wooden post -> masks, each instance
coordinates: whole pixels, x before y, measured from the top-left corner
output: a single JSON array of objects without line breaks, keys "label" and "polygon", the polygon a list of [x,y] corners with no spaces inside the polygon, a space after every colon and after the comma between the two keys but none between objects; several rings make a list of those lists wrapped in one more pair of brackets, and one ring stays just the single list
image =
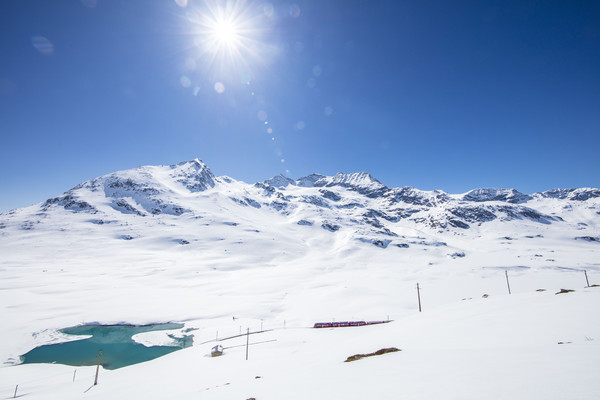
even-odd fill
[{"label": "wooden post", "polygon": [[94,385],[97,385],[98,379],[99,369],[101,356],[102,350],[100,350],[99,353],[98,357],[97,366],[95,377]]},{"label": "wooden post", "polygon": [[506,271],[505,269],[505,273],[507,284],[509,296],[511,293],[511,292],[509,280],[507,269]]},{"label": "wooden post", "polygon": [[420,290],[419,283],[417,283],[417,288],[418,300],[419,312],[423,311],[422,310],[421,307]]},{"label": "wooden post", "polygon": [[18,388],[18,384],[17,383],[15,390],[13,398],[16,398]]},{"label": "wooden post", "polygon": [[263,319],[261,319],[261,329],[260,329],[262,333],[263,329]]},{"label": "wooden post", "polygon": [[75,368],[73,376],[73,383],[75,381],[76,371],[77,371]]},{"label": "wooden post", "polygon": [[247,328],[247,336],[246,353],[246,360],[248,360],[248,355],[249,339],[249,328]]},{"label": "wooden post", "polygon": [[216,337],[215,342],[219,341],[218,340],[218,329],[216,332]]},{"label": "wooden post", "polygon": [[585,269],[584,272],[586,280],[587,286],[585,287],[589,287],[590,286],[587,274],[587,272]]}]

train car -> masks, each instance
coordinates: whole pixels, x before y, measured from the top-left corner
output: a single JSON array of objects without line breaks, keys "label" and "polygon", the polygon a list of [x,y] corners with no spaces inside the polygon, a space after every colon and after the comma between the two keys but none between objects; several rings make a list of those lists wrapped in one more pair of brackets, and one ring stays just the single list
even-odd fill
[{"label": "train car", "polygon": [[388,321],[354,321],[332,322],[320,322],[314,324],[313,328],[326,328],[347,327],[351,327],[371,325],[387,323],[392,321],[386,320]]},{"label": "train car", "polygon": [[366,325],[368,324],[364,321],[344,321],[340,322],[327,322],[315,323],[313,327],[314,328],[328,328],[341,327],[362,326]]}]

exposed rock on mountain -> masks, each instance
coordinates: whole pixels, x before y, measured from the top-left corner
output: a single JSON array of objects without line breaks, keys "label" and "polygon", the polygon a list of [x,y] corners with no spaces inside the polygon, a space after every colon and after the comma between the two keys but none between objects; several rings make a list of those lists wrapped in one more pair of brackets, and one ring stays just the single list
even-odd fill
[{"label": "exposed rock on mountain", "polygon": [[215,178],[211,171],[204,163],[197,159],[190,162],[183,162],[169,167],[171,171],[170,170],[169,177],[181,184],[191,192],[199,192],[215,187]]},{"label": "exposed rock on mountain", "polygon": [[463,196],[463,200],[468,201],[479,202],[500,201],[515,204],[526,202],[532,198],[531,196],[521,193],[514,189],[502,189],[486,188],[484,189],[476,189],[470,191]]},{"label": "exposed rock on mountain", "polygon": [[79,212],[89,212],[93,213],[97,211],[93,206],[85,201],[80,199],[75,195],[70,192],[66,192],[64,195],[52,198],[47,200],[43,204],[41,208],[46,212],[50,206],[55,205],[61,206],[68,210]]},{"label": "exposed rock on mountain", "polygon": [[265,184],[270,186],[279,188],[283,188],[289,185],[296,185],[295,181],[282,175],[283,174],[279,174],[279,175],[265,181],[264,182]]},{"label": "exposed rock on mountain", "polygon": [[579,188],[577,189],[554,189],[539,193],[536,193],[536,195],[546,198],[564,199],[578,201],[585,201],[591,199],[600,197],[600,189],[592,188]]},{"label": "exposed rock on mountain", "polygon": [[446,203],[450,200],[449,196],[445,193],[441,191],[426,192],[410,187],[392,189],[383,196],[393,203],[404,203],[419,206],[433,207],[434,206]]}]

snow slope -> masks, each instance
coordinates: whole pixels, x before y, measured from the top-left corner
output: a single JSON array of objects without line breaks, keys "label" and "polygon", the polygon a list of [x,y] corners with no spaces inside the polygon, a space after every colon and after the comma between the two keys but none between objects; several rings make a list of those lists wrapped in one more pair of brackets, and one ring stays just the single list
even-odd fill
[{"label": "snow slope", "polygon": [[[147,166],[95,178],[41,204],[0,215],[0,307],[4,321],[0,329],[0,398],[11,398],[18,383],[18,393],[32,399],[107,398],[351,398],[395,398],[595,399],[600,391],[600,324],[593,317],[600,304],[600,287],[586,287],[584,269],[592,283],[600,283],[600,191],[596,189],[560,189],[529,195],[506,189],[477,189],[461,195],[407,188],[389,188],[367,173],[341,174],[331,177],[315,174],[294,181],[281,176],[254,185],[215,175],[199,159],[170,166]],[[195,329],[195,346],[146,363],[100,373],[100,385],[91,388],[95,368],[57,365],[19,365],[19,356],[38,345],[66,340],[57,329],[84,323],[146,323],[180,321]],[[219,358],[206,357],[216,339],[260,329],[273,329],[251,337],[250,360],[245,361],[245,337],[224,341],[225,355]],[[387,320],[392,323],[358,328],[310,329],[314,322],[337,320]],[[346,357],[395,345],[401,351],[344,364]],[[166,331],[138,339],[146,344],[167,342]],[[423,312],[418,312],[416,286],[419,281]],[[509,276],[512,294],[508,294],[505,272]],[[555,295],[563,287],[576,292]]]}]

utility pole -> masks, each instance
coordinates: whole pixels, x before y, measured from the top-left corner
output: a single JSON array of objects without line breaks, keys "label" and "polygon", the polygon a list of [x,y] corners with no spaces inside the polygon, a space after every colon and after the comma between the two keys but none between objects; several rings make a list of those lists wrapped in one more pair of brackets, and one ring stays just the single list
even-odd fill
[{"label": "utility pole", "polygon": [[98,376],[99,372],[100,361],[102,350],[100,350],[99,353],[98,357],[97,366],[95,377],[94,385],[97,385],[98,380]]},{"label": "utility pole", "polygon": [[419,312],[423,311],[422,310],[421,307],[420,290],[419,283],[417,283],[417,288],[418,300]]},{"label": "utility pole", "polygon": [[249,339],[249,328],[247,328],[247,336],[246,353],[246,360],[248,360],[248,355]]},{"label": "utility pole", "polygon": [[589,281],[588,279],[587,272],[588,271],[584,270],[585,277],[586,279],[587,287],[590,287]]},{"label": "utility pole", "polygon": [[505,272],[505,273],[507,284],[509,296],[511,293],[510,284],[509,282],[508,273],[506,269]]}]

